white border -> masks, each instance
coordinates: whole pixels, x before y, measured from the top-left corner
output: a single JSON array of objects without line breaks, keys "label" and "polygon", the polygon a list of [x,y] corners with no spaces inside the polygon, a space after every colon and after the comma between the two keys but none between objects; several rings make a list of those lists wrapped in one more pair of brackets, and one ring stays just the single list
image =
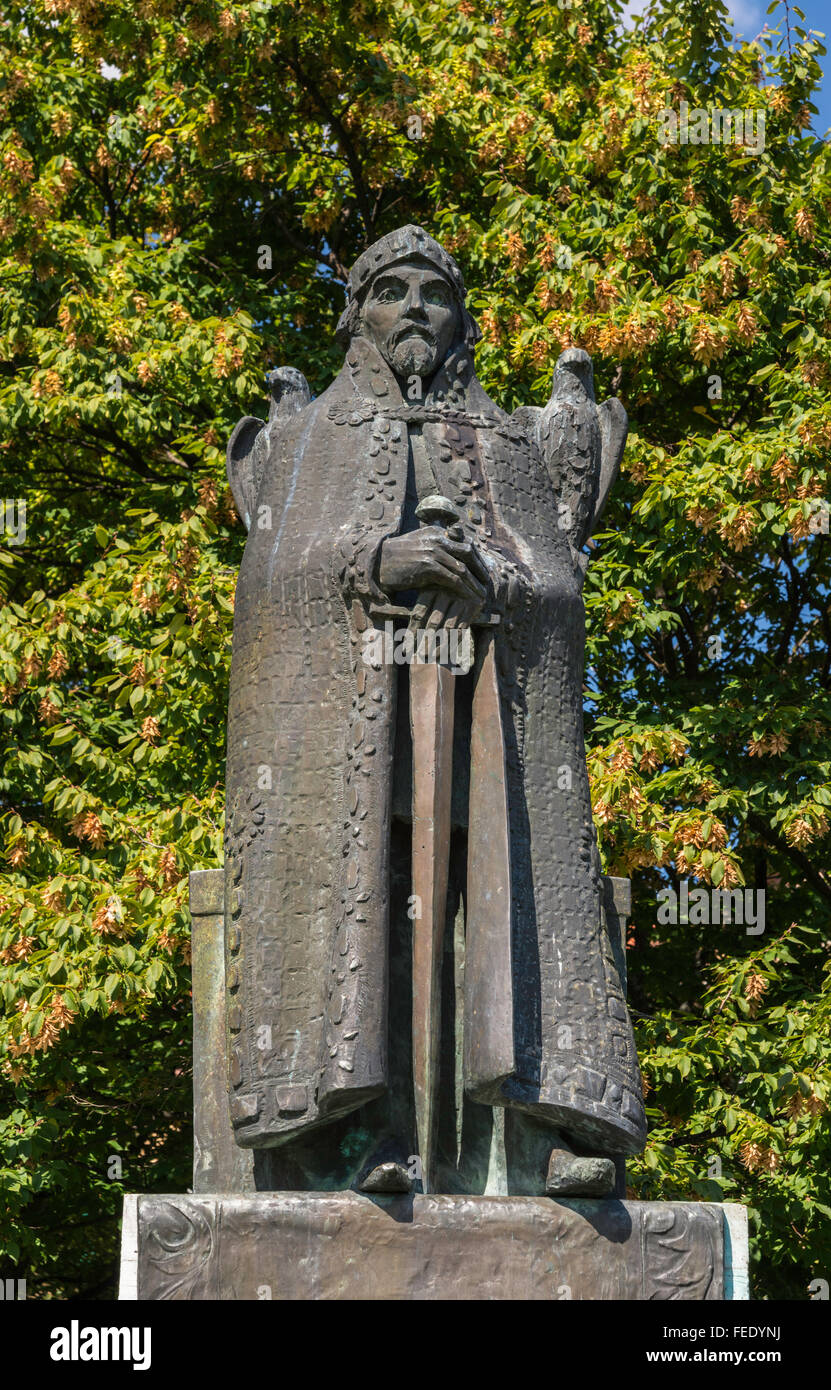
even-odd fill
[{"label": "white border", "polygon": [[724,1301],[746,1301],[750,1300],[749,1279],[749,1242],[747,1208],[743,1205],[736,1203],[722,1203],[724,1223]]}]

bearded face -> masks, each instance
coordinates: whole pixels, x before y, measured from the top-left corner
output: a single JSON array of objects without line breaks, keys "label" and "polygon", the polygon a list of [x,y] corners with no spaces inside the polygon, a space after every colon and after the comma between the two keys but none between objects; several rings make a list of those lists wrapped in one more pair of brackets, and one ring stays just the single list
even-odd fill
[{"label": "bearded face", "polygon": [[459,313],[451,286],[434,267],[404,262],[377,276],[370,288],[361,316],[363,334],[373,342],[396,375],[401,378],[417,375],[423,378],[431,377],[443,361],[459,332]]}]

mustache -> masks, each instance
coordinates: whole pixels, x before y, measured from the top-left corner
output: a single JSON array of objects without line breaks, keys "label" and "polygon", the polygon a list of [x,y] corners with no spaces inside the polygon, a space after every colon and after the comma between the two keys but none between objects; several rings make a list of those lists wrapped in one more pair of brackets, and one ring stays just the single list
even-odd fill
[{"label": "mustache", "polygon": [[399,328],[390,336],[390,346],[396,346],[406,338],[419,337],[431,346],[435,346],[436,337],[430,328],[416,323],[408,323]]}]

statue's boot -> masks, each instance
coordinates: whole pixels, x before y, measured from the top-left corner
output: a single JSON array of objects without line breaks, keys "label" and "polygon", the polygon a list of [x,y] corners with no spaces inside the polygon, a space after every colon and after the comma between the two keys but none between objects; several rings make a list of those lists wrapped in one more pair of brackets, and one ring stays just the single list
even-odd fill
[{"label": "statue's boot", "polygon": [[404,1165],[391,1161],[382,1163],[373,1168],[359,1185],[361,1191],[370,1193],[383,1194],[395,1194],[410,1193],[412,1189],[412,1182]]},{"label": "statue's boot", "polygon": [[585,1157],[576,1155],[561,1135],[557,1134],[556,1143],[551,1153],[546,1180],[546,1194],[555,1197],[609,1197],[614,1194],[616,1183],[616,1168],[613,1159],[601,1157]]}]

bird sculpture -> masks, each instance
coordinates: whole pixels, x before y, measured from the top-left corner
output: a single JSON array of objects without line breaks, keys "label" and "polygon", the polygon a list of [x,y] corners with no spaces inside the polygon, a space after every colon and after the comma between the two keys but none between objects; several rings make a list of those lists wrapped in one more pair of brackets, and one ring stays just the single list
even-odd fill
[{"label": "bird sculpture", "polygon": [[588,353],[579,348],[568,348],[558,359],[553,376],[550,399],[544,408],[524,406],[514,413],[514,418],[534,439],[545,461],[558,505],[560,527],[567,532],[575,565],[585,572],[588,562],[583,548],[599,522],[619,468],[628,429],[626,410],[615,396],[597,406],[595,398],[592,361]]},{"label": "bird sculpture", "polygon": [[270,398],[268,421],[249,416],[243,417],[232,432],[227,448],[227,474],[238,512],[246,530],[250,529],[267,459],[279,434],[293,417],[311,402],[311,393],[308,383],[300,370],[282,365],[267,376]]}]

